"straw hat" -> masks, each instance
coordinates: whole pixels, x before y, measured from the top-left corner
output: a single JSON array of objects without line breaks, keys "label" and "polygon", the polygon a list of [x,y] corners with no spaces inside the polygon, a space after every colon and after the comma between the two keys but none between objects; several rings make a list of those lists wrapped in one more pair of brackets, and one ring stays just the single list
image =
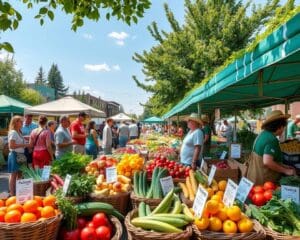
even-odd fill
[{"label": "straw hat", "polygon": [[273,111],[269,114],[267,116],[265,121],[263,122],[262,127],[266,125],[267,124],[280,119],[288,119],[290,116],[290,114],[283,114],[282,111],[278,110],[275,110]]},{"label": "straw hat", "polygon": [[185,121],[190,121],[188,120],[194,121],[200,124],[202,124],[202,122],[199,115],[195,113],[191,113],[191,115],[185,119],[187,120]]},{"label": "straw hat", "polygon": [[209,119],[207,115],[205,115],[201,117],[202,122],[204,122],[209,123]]}]

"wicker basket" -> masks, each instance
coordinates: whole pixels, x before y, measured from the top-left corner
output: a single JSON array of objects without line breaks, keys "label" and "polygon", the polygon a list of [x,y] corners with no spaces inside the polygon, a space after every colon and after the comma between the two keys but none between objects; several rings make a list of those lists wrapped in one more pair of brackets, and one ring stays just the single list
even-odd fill
[{"label": "wicker basket", "polygon": [[139,197],[134,194],[134,192],[132,192],[130,196],[133,209],[136,208],[138,208],[140,202],[143,202],[147,204],[151,207],[155,207],[159,205],[159,203],[163,200],[161,199],[155,199]]},{"label": "wicker basket", "polygon": [[66,199],[75,204],[78,204],[84,202],[85,198],[86,197],[80,196],[75,196],[77,197],[73,196],[69,196],[65,197]]},{"label": "wicker basket", "polygon": [[112,216],[110,216],[110,220],[113,225],[113,226],[115,230],[113,237],[112,236],[111,240],[121,240],[123,232],[123,228],[121,223],[116,217]]},{"label": "wicker basket", "polygon": [[253,220],[254,224],[254,232],[244,233],[226,234],[222,232],[214,232],[206,230],[204,231],[199,231],[196,225],[193,225],[194,238],[192,239],[197,240],[264,240],[266,237],[266,233],[264,229],[257,220]]},{"label": "wicker basket", "polygon": [[135,240],[185,240],[189,240],[192,236],[192,228],[189,224],[186,228],[182,233],[165,233],[149,231],[143,230],[142,228],[138,228],[132,225],[130,220],[137,216],[139,210],[135,209],[128,213],[125,219],[125,224],[127,231],[128,235],[128,239]]},{"label": "wicker basket", "polygon": [[0,223],[0,239],[3,240],[41,240],[39,239],[48,240],[56,240],[62,217],[62,215],[57,215],[57,216],[47,219],[43,221],[39,221],[30,223]]},{"label": "wicker basket", "polygon": [[124,215],[126,215],[128,211],[128,205],[130,196],[130,192],[123,192],[125,193],[120,193],[116,195],[113,195],[100,197],[92,193],[90,194],[89,198],[91,202],[102,202],[111,204],[111,205],[121,213]]},{"label": "wicker basket", "polygon": [[194,207],[193,206],[193,201],[191,201],[191,200],[186,198],[183,193],[180,193],[180,197],[181,201],[185,204],[190,208]]},{"label": "wicker basket", "polygon": [[272,240],[300,240],[300,235],[299,237],[287,235],[274,231],[272,229],[265,227],[264,228],[266,232],[267,238],[265,239]]},{"label": "wicker basket", "polygon": [[33,183],[33,194],[36,196],[46,196],[46,192],[47,190],[50,186],[50,180],[46,181],[42,181],[36,182]]}]

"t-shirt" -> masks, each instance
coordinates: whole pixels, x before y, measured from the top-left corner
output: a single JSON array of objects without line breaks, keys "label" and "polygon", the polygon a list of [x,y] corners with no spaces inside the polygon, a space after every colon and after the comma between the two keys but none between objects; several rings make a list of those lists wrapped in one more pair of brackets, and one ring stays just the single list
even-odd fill
[{"label": "t-shirt", "polygon": [[202,130],[203,130],[204,136],[205,139],[205,135],[208,135],[209,137],[208,141],[204,144],[209,145],[210,145],[211,141],[211,128],[207,125],[205,125]]},{"label": "t-shirt", "polygon": [[119,136],[124,136],[128,137],[129,135],[129,127],[127,125],[123,124],[121,124],[119,128]]},{"label": "t-shirt", "polygon": [[260,156],[262,157],[265,153],[266,154],[273,156],[275,162],[282,162],[282,153],[280,147],[279,142],[275,135],[271,132],[264,130],[258,135],[254,143],[253,150],[256,153]]},{"label": "t-shirt", "polygon": [[[181,163],[189,165],[193,164],[192,163],[194,152],[194,147],[197,145],[203,146],[203,132],[199,129],[197,129],[192,132],[190,130],[184,139],[183,142],[181,149],[180,155]],[[202,157],[202,152],[203,148],[201,146],[201,151],[199,155],[199,161]]]},{"label": "t-shirt", "polygon": [[28,124],[30,125],[25,125],[25,122],[23,125],[22,130],[21,128],[22,134],[23,136],[27,136],[29,137],[31,133],[34,129],[38,128],[38,125],[37,124],[32,122],[33,123]]},{"label": "t-shirt", "polygon": [[106,125],[103,130],[103,135],[102,148],[108,148],[112,147],[112,131],[109,125]]},{"label": "t-shirt", "polygon": [[54,136],[55,140],[56,148],[55,152],[55,156],[58,158],[62,156],[64,154],[68,152],[72,152],[72,145],[66,146],[61,148],[57,145],[59,144],[69,142],[73,141],[72,140],[71,133],[70,135],[69,129],[64,128],[61,126],[59,126],[56,131]]},{"label": "t-shirt", "polygon": [[[77,132],[79,134],[85,134],[85,132],[84,125],[82,123],[77,120],[76,120],[74,121],[73,121],[70,127],[70,131],[72,135],[73,132]],[[72,138],[77,144],[81,145],[85,145],[86,141],[86,138],[76,138],[72,137]]]},{"label": "t-shirt", "polygon": [[295,121],[292,121],[288,123],[287,130],[287,138],[295,138],[296,136],[295,132],[300,131],[300,128],[293,122]]},{"label": "t-shirt", "polygon": [[129,127],[129,133],[130,137],[137,137],[138,135],[138,128],[136,124],[130,124]]},{"label": "t-shirt", "polygon": [[[8,136],[8,142],[11,142],[9,141],[14,140],[16,144],[24,144],[25,142],[25,140],[21,134],[14,130],[10,130],[12,131],[9,131]],[[10,151],[14,151],[20,153],[24,153],[24,148],[17,148],[13,149],[9,148]]]},{"label": "t-shirt", "polygon": [[[36,151],[47,150],[47,142],[51,142],[51,131],[47,129],[43,129],[43,130],[40,128],[36,128],[38,129],[33,130],[30,135],[30,141],[32,144],[36,144],[34,146],[34,150]],[[39,133],[39,137],[38,135]]]}]

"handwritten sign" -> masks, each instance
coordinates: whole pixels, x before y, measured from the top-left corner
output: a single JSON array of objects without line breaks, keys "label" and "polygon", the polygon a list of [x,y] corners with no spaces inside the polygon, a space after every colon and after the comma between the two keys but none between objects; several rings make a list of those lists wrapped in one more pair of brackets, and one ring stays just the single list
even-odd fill
[{"label": "handwritten sign", "polygon": [[106,182],[109,183],[116,182],[117,180],[117,171],[115,166],[107,168],[106,169]]},{"label": "handwritten sign", "polygon": [[223,151],[220,157],[221,160],[224,160],[227,154],[227,151]]},{"label": "handwritten sign", "polygon": [[49,180],[51,170],[51,166],[45,165],[42,172],[42,180],[47,181]]},{"label": "handwritten sign", "polygon": [[16,183],[16,199],[17,203],[21,203],[21,204],[28,200],[34,199],[33,198],[33,179],[29,178],[31,179],[27,179],[17,180]]},{"label": "handwritten sign", "polygon": [[238,188],[236,198],[237,199],[243,203],[244,203],[247,198],[248,195],[250,191],[254,184],[248,179],[244,177],[243,177],[240,182],[238,186]]},{"label": "handwritten sign", "polygon": [[169,177],[160,178],[160,181],[162,188],[164,196],[174,188],[174,185],[173,180],[171,176],[167,176]]},{"label": "handwritten sign", "polygon": [[282,185],[281,188],[281,198],[285,200],[287,199],[291,199],[293,201],[298,204],[300,204],[300,196],[299,187],[290,186]]},{"label": "handwritten sign", "polygon": [[230,157],[233,158],[240,159],[241,157],[241,144],[231,144],[230,147]]},{"label": "handwritten sign", "polygon": [[64,184],[63,187],[63,191],[64,195],[66,195],[68,191],[72,176],[68,174],[67,174],[65,178]]},{"label": "handwritten sign", "polygon": [[234,183],[231,179],[228,179],[227,185],[224,193],[223,200],[224,205],[228,207],[232,206],[234,202],[237,193],[238,187],[238,185]]},{"label": "handwritten sign", "polygon": [[203,213],[204,208],[208,197],[208,192],[201,186],[199,186],[197,191],[195,199],[193,205],[193,209],[196,217],[197,217],[201,218]]},{"label": "handwritten sign", "polygon": [[212,165],[208,178],[208,185],[210,186],[212,182],[216,172],[216,168],[217,169],[215,165]]}]

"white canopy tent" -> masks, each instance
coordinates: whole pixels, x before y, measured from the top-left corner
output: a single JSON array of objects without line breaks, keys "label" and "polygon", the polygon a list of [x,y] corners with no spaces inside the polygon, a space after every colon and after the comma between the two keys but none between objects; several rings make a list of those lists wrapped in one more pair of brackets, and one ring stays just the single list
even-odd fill
[{"label": "white canopy tent", "polygon": [[111,117],[114,121],[129,121],[133,119],[124,113],[120,113]]},{"label": "white canopy tent", "polygon": [[68,96],[54,101],[39,105],[25,108],[24,113],[25,114],[41,115],[42,114],[50,116],[59,116],[65,114],[72,115],[76,115],[80,112],[84,112],[86,113],[91,117],[105,117],[106,115],[104,112],[90,106],[81,102],[78,100],[73,98],[73,97]]}]

